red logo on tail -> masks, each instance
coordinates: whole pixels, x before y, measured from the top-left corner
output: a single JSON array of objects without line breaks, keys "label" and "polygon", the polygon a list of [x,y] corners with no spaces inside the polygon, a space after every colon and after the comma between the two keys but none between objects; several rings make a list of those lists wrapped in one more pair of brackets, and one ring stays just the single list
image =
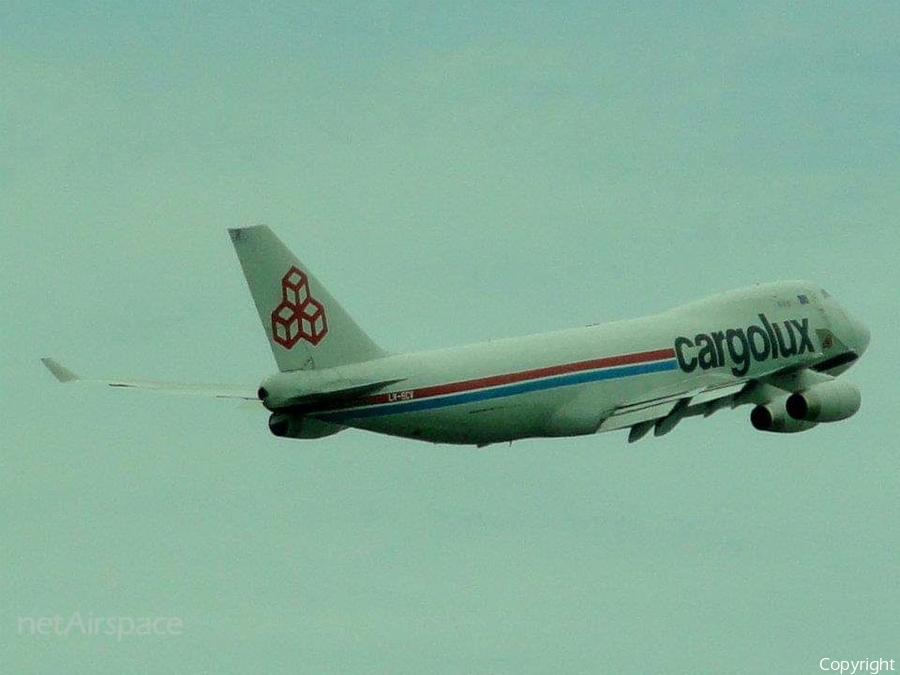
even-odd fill
[{"label": "red logo on tail", "polygon": [[284,276],[281,283],[282,301],[271,314],[273,340],[289,350],[302,339],[306,340],[316,346],[326,334],[328,329],[323,305],[314,299],[310,294],[307,275],[293,265]]}]

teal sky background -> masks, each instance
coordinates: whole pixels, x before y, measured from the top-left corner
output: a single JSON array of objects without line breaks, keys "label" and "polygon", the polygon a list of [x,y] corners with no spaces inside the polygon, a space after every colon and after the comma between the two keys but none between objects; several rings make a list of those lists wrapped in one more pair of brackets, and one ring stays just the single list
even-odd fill
[{"label": "teal sky background", "polygon": [[[896,346],[900,191],[900,9],[898,3],[320,3],[5,3],[0,6],[0,222],[2,226],[2,423],[0,427],[0,667],[4,672],[615,673],[817,673],[820,659],[900,658],[900,470]],[[422,349],[639,316],[729,288],[775,279],[815,279],[873,330],[870,352],[845,376],[863,389],[863,408],[852,420],[785,437],[752,431],[747,408],[685,423],[670,435],[628,446],[624,432],[574,439],[524,441],[481,449],[431,445],[350,431],[316,442],[285,442],[268,435],[265,412],[230,402],[57,385],[36,359],[52,355],[82,374],[255,385],[275,368],[225,229],[255,223],[270,224],[380,344],[392,351]],[[179,616],[184,634],[160,637],[19,636],[17,617],[76,613],[100,616]]]}]

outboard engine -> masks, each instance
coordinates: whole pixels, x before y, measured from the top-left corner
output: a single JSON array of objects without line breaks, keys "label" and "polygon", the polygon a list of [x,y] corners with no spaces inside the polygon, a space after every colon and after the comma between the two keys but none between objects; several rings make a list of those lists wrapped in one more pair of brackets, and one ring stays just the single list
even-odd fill
[{"label": "outboard engine", "polygon": [[303,439],[315,439],[335,434],[344,429],[345,427],[318,420],[290,412],[276,412],[271,415],[268,423],[271,434],[280,437]]},{"label": "outboard engine", "polygon": [[787,397],[783,397],[769,403],[756,406],[751,413],[751,423],[756,430],[778,433],[794,433],[806,431],[816,426],[816,423],[792,418],[787,412],[785,408]]}]

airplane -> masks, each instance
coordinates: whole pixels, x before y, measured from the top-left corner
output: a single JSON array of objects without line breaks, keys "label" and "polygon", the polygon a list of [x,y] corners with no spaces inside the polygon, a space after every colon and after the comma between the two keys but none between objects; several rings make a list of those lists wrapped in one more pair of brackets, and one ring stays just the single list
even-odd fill
[{"label": "airplane", "polygon": [[59,382],[97,382],[111,386],[259,401],[270,413],[268,428],[275,436],[292,439],[318,439],[352,428],[436,443],[485,445],[537,437],[565,437],[628,429],[629,443],[648,435],[665,436],[685,418],[710,415],[721,409],[753,405],[749,420],[756,430],[791,434],[852,417],[862,404],[858,387],[838,378],[868,349],[870,331],[816,284],[800,281],[765,283],[720,294],[647,317],[428,351],[392,355],[375,344],[305,265],[301,263],[266,225],[228,229],[279,371],[265,378],[258,387],[83,379],[51,358],[40,359]]}]

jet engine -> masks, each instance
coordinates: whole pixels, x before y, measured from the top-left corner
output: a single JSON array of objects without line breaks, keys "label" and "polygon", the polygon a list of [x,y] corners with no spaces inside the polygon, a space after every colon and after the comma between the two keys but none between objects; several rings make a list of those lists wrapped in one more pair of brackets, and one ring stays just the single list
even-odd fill
[{"label": "jet engine", "polygon": [[810,422],[832,422],[847,419],[857,412],[861,404],[861,394],[858,388],[851,384],[838,380],[830,380],[813,386],[805,390],[795,393],[788,397],[785,405],[788,415],[795,420]]},{"label": "jet engine", "polygon": [[313,439],[320,438],[337,433],[342,430],[343,426],[332,424],[304,416],[287,412],[276,412],[270,415],[268,424],[271,432],[274,436],[302,439]]},{"label": "jet engine", "polygon": [[768,403],[758,405],[752,410],[750,419],[753,426],[756,430],[778,433],[795,433],[808,430],[816,426],[816,422],[795,419],[788,414],[785,408],[787,397],[782,397]]}]

